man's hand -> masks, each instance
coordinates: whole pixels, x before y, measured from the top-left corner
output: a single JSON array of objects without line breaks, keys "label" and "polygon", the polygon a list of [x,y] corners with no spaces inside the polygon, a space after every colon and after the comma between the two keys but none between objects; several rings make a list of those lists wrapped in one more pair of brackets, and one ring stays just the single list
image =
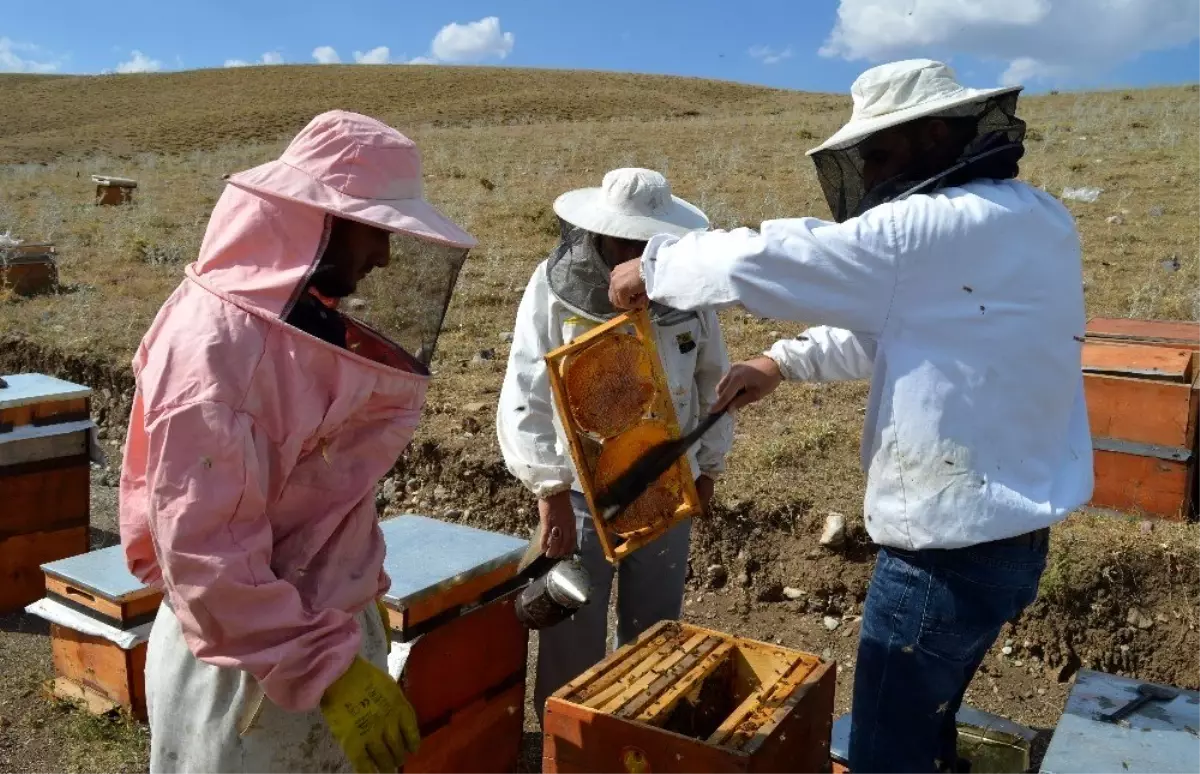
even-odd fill
[{"label": "man's hand", "polygon": [[640,272],[641,258],[624,262],[612,270],[609,282],[609,299],[611,304],[618,309],[642,309],[648,306],[649,300],[646,294],[645,284]]},{"label": "man's hand", "polygon": [[773,360],[765,356],[760,356],[733,365],[718,384],[716,399],[710,410],[715,413],[728,405],[733,409],[737,409],[761,399],[773,392],[783,380],[779,367]]},{"label": "man's hand", "polygon": [[576,517],[571,503],[569,490],[538,500],[538,507],[542,540],[541,550],[549,558],[557,558],[571,555],[576,550]]},{"label": "man's hand", "polygon": [[714,493],[715,482],[709,475],[701,474],[695,481],[697,493],[704,511],[708,512],[711,501]]}]

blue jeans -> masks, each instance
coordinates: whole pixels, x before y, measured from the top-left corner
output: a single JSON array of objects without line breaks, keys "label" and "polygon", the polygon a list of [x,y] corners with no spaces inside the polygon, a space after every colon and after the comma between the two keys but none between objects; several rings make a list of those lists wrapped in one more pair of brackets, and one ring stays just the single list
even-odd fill
[{"label": "blue jeans", "polygon": [[872,772],[916,772],[953,771],[961,765],[956,756],[957,733],[955,717],[969,683],[1006,622],[1015,619],[1036,597],[1039,581],[1046,564],[1049,531],[1043,530],[1014,538],[960,549],[909,551],[881,547],[865,603],[853,692],[852,723],[849,748],[849,769],[856,774]]}]

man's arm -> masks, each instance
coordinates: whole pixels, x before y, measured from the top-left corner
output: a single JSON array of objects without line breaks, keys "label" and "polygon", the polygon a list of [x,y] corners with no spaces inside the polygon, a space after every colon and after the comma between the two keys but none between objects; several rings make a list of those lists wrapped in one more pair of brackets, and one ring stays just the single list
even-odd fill
[{"label": "man's arm", "polygon": [[248,416],[222,403],[200,402],[173,409],[147,424],[147,440],[150,528],[168,600],[181,625],[185,640],[196,658],[216,666],[245,670],[258,680],[267,696],[282,709],[296,712],[314,709],[330,684],[346,671],[360,648],[360,634],[351,614],[337,609],[307,610],[295,586],[276,577],[272,569],[273,533],[266,512],[266,483],[274,443],[256,430]]},{"label": "man's arm", "polygon": [[[717,308],[737,304],[760,316],[797,321],[805,320],[879,336],[891,310],[897,279],[897,257],[905,246],[897,242],[894,205],[881,205],[862,216],[839,224],[808,218],[764,222],[760,233],[744,228],[729,232],[719,231],[689,234],[681,238],[659,236],[651,240],[637,269],[613,270],[613,299],[626,305],[642,291],[651,300],[679,309]],[[631,273],[640,269],[641,281]]]},{"label": "man's arm", "polygon": [[552,394],[544,356],[559,344],[551,334],[549,295],[543,268],[539,267],[529,282],[518,309],[509,359],[500,395],[496,422],[499,445],[508,470],[538,498],[546,498],[569,489],[573,481],[569,458],[559,448]]},{"label": "man's arm", "polygon": [[778,341],[764,354],[775,362],[785,380],[818,382],[867,379],[871,378],[877,342],[873,338],[841,329],[821,326],[810,328],[797,338]]}]

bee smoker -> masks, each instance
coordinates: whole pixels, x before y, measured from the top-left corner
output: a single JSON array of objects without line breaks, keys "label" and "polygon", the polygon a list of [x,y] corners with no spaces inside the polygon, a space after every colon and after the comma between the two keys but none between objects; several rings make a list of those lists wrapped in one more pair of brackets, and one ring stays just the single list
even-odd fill
[{"label": "bee smoker", "polygon": [[514,607],[519,621],[529,629],[536,630],[551,627],[570,617],[588,602],[590,593],[590,577],[577,555],[568,559],[556,560],[540,555],[521,574],[535,579],[517,596]]}]

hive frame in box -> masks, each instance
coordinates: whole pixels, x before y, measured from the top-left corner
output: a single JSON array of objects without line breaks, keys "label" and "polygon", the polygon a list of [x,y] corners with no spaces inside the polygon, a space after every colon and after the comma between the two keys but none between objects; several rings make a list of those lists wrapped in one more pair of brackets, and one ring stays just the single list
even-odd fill
[{"label": "hive frame in box", "polygon": [[682,503],[670,519],[643,533],[621,539],[601,516],[595,502],[598,494],[580,437],[587,434],[578,424],[569,408],[562,369],[568,358],[620,330],[632,327],[634,337],[650,356],[651,376],[654,383],[655,396],[650,409],[656,419],[666,425],[670,438],[679,438],[681,432],[665,373],[656,346],[651,320],[647,310],[626,312],[599,325],[544,356],[555,403],[566,434],[582,492],[587,502],[600,543],[608,561],[614,565],[634,551],[656,539],[678,523],[701,513],[702,508],[692,475],[687,455],[681,456],[673,467],[682,484]]},{"label": "hive frame in box", "polygon": [[[619,770],[613,764],[620,761],[627,771],[827,771],[837,664],[812,655],[683,623],[663,620],[563,687],[547,700],[544,724],[546,739],[542,771],[564,773]],[[691,732],[671,722],[685,703],[718,711],[692,727]],[[705,683],[712,679],[730,686],[723,705],[719,689],[705,700]],[[722,664],[730,671],[720,676]]]}]

